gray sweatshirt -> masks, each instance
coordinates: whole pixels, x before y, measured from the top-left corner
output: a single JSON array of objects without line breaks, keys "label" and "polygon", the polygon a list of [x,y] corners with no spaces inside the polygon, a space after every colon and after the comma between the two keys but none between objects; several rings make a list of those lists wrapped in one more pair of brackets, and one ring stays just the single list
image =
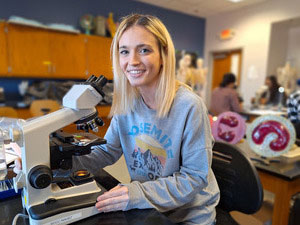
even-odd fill
[{"label": "gray sweatshirt", "polygon": [[213,140],[206,107],[203,102],[197,95],[183,87],[180,87],[167,117],[161,118],[156,118],[156,111],[151,109],[140,99],[137,103],[134,112],[124,115],[114,116],[105,137],[107,145],[98,146],[88,155],[75,157],[75,164],[88,168],[92,172],[97,172],[98,169],[114,163],[124,154],[132,182],[126,185],[129,190],[129,201],[126,210],[136,208],[140,209],[153,208],[165,214],[174,222],[188,224],[213,224],[215,217],[215,207],[219,200],[219,189],[214,175],[211,168]]}]

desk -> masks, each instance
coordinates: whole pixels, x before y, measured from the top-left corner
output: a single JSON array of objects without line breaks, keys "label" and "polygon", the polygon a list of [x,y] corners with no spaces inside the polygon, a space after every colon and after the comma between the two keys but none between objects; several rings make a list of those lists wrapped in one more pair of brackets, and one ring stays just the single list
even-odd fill
[{"label": "desk", "polygon": [[[157,211],[153,209],[146,209],[144,210],[132,210],[123,212],[123,211],[107,213],[101,213],[74,223],[74,224],[79,225],[89,225],[93,224],[102,225],[115,225],[113,224],[122,225],[175,225],[167,217]],[[22,204],[20,196],[15,197],[0,201],[0,225],[11,225],[14,217],[18,213],[24,213],[25,210],[22,208]],[[119,183],[119,182],[106,172],[102,169],[97,175],[96,179],[106,190],[110,189]],[[28,219],[19,218],[17,225],[28,225],[29,223]]]},{"label": "desk", "polygon": [[[274,193],[275,197],[272,218],[272,225],[288,225],[290,202],[292,196],[298,192],[300,192],[300,161],[292,163],[282,163],[284,162],[276,163],[272,163],[268,166],[257,162],[253,162],[258,171],[259,176],[264,189]],[[250,157],[259,157],[250,148],[247,141],[245,141],[236,145]]]}]

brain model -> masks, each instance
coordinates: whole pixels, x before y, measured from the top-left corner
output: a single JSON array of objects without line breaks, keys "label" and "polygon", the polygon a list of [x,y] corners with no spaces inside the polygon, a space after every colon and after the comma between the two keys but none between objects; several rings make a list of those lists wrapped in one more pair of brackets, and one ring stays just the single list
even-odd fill
[{"label": "brain model", "polygon": [[250,126],[248,126],[247,133],[247,140],[252,150],[258,154],[262,156],[269,157],[273,157],[278,156],[285,153],[289,151],[295,142],[295,131],[294,127],[289,120],[283,117],[279,116],[272,115],[263,116],[259,117],[252,122]]},{"label": "brain model", "polygon": [[245,121],[239,114],[232,112],[224,112],[218,116],[218,118],[212,125],[212,133],[216,141],[220,141],[227,142],[231,144],[235,144],[239,142],[244,136],[246,131],[246,126]]}]

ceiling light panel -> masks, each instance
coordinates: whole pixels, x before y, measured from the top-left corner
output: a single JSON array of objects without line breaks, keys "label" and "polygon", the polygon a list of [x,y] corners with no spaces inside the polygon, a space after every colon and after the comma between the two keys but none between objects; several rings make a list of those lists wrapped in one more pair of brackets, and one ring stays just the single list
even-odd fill
[{"label": "ceiling light panel", "polygon": [[227,0],[227,1],[235,3],[242,2],[244,0]]},{"label": "ceiling light panel", "polygon": [[245,0],[241,2],[237,3],[230,2],[226,0],[134,0],[137,1],[142,2],[175,11],[195,16],[201,17],[205,17],[225,12],[238,10],[248,6],[271,0]]}]

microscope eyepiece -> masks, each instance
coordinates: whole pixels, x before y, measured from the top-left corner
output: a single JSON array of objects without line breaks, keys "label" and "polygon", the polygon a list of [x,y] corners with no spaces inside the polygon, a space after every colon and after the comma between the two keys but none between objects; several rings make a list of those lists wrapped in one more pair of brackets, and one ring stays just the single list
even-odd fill
[{"label": "microscope eyepiece", "polygon": [[86,81],[87,82],[93,82],[98,78],[94,75],[91,75]]},{"label": "microscope eyepiece", "polygon": [[100,87],[104,87],[106,85],[107,81],[107,79],[102,75],[101,75],[95,80],[95,84]]},{"label": "microscope eyepiece", "polygon": [[107,81],[107,77],[106,79],[105,76],[101,75],[98,77],[94,76],[96,75],[92,75],[83,83],[86,84],[91,85],[103,98],[105,95],[105,94],[102,90],[102,88],[106,85]]}]

